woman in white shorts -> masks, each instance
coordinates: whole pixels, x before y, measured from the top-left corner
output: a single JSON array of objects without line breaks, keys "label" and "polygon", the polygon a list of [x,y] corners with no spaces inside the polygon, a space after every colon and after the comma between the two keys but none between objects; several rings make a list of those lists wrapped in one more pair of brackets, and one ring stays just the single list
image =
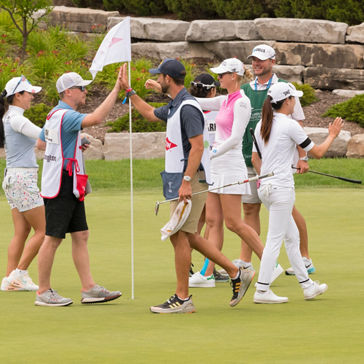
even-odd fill
[{"label": "woman in white shorts", "polygon": [[[295,199],[294,181],[291,168],[295,151],[298,145],[313,156],[319,158],[323,156],[342,128],[342,120],[338,117],[329,128],[329,135],[322,144],[316,145],[309,139],[300,125],[288,116],[292,114],[295,103],[295,97],[302,97],[302,92],[296,90],[292,84],[282,82],[271,86],[268,92],[268,96],[263,106],[262,119],[256,126],[255,133],[257,144],[253,146],[252,162],[258,173],[274,172],[274,176],[261,180],[258,192],[259,197],[269,211],[269,223],[267,239],[261,262],[258,280],[254,297],[254,303],[280,303],[287,302],[289,298],[276,296],[270,289],[270,284],[274,268],[279,255],[281,245],[284,240],[288,257],[307,301],[326,291],[327,285],[312,281],[308,276],[299,248],[299,232],[292,216],[292,211]],[[259,148],[262,158],[260,160],[257,147]]]},{"label": "woman in white shorts", "polygon": [[[228,95],[211,98],[196,98],[203,110],[219,110],[216,120],[216,131],[215,140],[211,152],[211,178],[213,182],[210,189],[245,180],[247,176],[247,171],[242,153],[242,138],[250,118],[251,110],[250,102],[240,87],[244,73],[244,65],[240,60],[233,58],[224,60],[217,68],[211,68],[211,71],[217,74],[220,82],[220,87],[227,90]],[[221,250],[223,242],[223,221],[227,228],[237,234],[240,238],[244,239],[260,259],[263,250],[263,246],[256,232],[241,219],[241,195],[250,194],[250,184],[236,184],[236,185],[222,188],[208,192],[206,204],[206,219],[209,230],[209,240]],[[210,286],[201,284],[200,280],[213,280],[212,274],[214,265],[211,261],[203,276],[198,272],[189,280],[190,287]],[[252,279],[254,274],[252,270]]]},{"label": "woman in white shorts", "polygon": [[[14,231],[14,235],[8,248],[8,259],[6,275],[3,279],[1,285],[1,290],[5,291],[16,290],[31,291],[39,289],[30,277],[27,270],[36,255],[43,241],[45,233],[45,220],[44,205],[37,186],[38,166],[34,151],[35,144],[41,130],[22,114],[29,109],[35,93],[40,91],[42,87],[32,86],[25,76],[13,78],[8,82],[0,97],[0,147],[5,144],[6,160],[6,167],[2,186],[11,209]],[[26,245],[25,243],[33,227],[34,233]]]}]

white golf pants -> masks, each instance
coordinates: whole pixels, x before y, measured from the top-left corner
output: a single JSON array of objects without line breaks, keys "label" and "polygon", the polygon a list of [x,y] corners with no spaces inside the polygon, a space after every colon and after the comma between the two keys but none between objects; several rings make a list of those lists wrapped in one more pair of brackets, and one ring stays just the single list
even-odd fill
[{"label": "white golf pants", "polygon": [[258,193],[261,200],[269,211],[269,225],[266,244],[263,252],[257,285],[257,290],[267,291],[269,288],[273,271],[279,255],[283,239],[284,240],[288,258],[294,270],[297,279],[303,289],[308,287],[313,283],[309,277],[302,258],[299,247],[300,242],[299,237],[299,232],[292,216],[292,211],[295,199],[295,193],[294,188],[272,186],[269,184],[259,188]]}]

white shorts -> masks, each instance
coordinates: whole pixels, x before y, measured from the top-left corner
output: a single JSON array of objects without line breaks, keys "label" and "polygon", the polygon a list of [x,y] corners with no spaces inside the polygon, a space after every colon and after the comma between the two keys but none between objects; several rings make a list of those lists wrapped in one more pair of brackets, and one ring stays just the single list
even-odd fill
[{"label": "white shorts", "polygon": [[[250,185],[251,194],[249,195],[243,195],[242,198],[242,203],[253,204],[260,204],[262,203],[258,195],[257,186],[257,181],[254,181],[249,183]],[[254,168],[252,167],[247,167],[248,173],[248,178],[255,177],[257,174]]]},{"label": "white shorts", "polygon": [[6,197],[11,208],[17,208],[19,212],[24,212],[43,205],[44,204],[37,185],[38,173],[38,168],[7,168],[2,185]]}]

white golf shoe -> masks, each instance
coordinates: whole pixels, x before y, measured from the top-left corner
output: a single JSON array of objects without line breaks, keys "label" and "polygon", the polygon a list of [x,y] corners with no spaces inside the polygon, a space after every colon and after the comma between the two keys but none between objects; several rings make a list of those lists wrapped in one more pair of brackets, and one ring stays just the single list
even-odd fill
[{"label": "white golf shoe", "polygon": [[271,283],[273,283],[284,271],[283,267],[279,264],[277,263],[275,267],[274,268],[272,275]]},{"label": "white golf shoe", "polygon": [[287,297],[281,297],[274,294],[272,290],[268,289],[267,291],[259,291],[257,290],[254,295],[254,303],[267,304],[276,304],[289,302]]},{"label": "white golf shoe", "polygon": [[204,288],[211,288],[215,287],[215,279],[213,274],[210,276],[206,277],[202,275],[201,274],[200,272],[196,272],[190,277],[189,278],[189,287],[195,288],[199,287]]},{"label": "white golf shoe", "polygon": [[319,295],[323,294],[328,288],[328,285],[324,283],[322,284],[321,284],[318,282],[313,282],[312,285],[307,288],[303,290],[304,294],[304,299],[306,300],[310,300],[314,298]]}]

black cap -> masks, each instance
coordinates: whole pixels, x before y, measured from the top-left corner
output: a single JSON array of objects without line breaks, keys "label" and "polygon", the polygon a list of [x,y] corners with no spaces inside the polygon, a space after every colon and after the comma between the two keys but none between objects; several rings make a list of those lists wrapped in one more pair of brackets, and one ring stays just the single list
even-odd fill
[{"label": "black cap", "polygon": [[174,59],[167,58],[157,67],[159,68],[151,69],[149,71],[150,73],[155,74],[161,74],[168,75],[173,78],[176,79],[180,79],[185,77],[186,75],[186,71],[184,65],[180,62],[178,60]]},{"label": "black cap", "polygon": [[208,86],[215,85],[215,87],[219,87],[220,85],[219,81],[215,80],[211,75],[207,73],[205,73],[198,75],[194,80],[194,82],[199,82],[203,84],[204,86]]}]

